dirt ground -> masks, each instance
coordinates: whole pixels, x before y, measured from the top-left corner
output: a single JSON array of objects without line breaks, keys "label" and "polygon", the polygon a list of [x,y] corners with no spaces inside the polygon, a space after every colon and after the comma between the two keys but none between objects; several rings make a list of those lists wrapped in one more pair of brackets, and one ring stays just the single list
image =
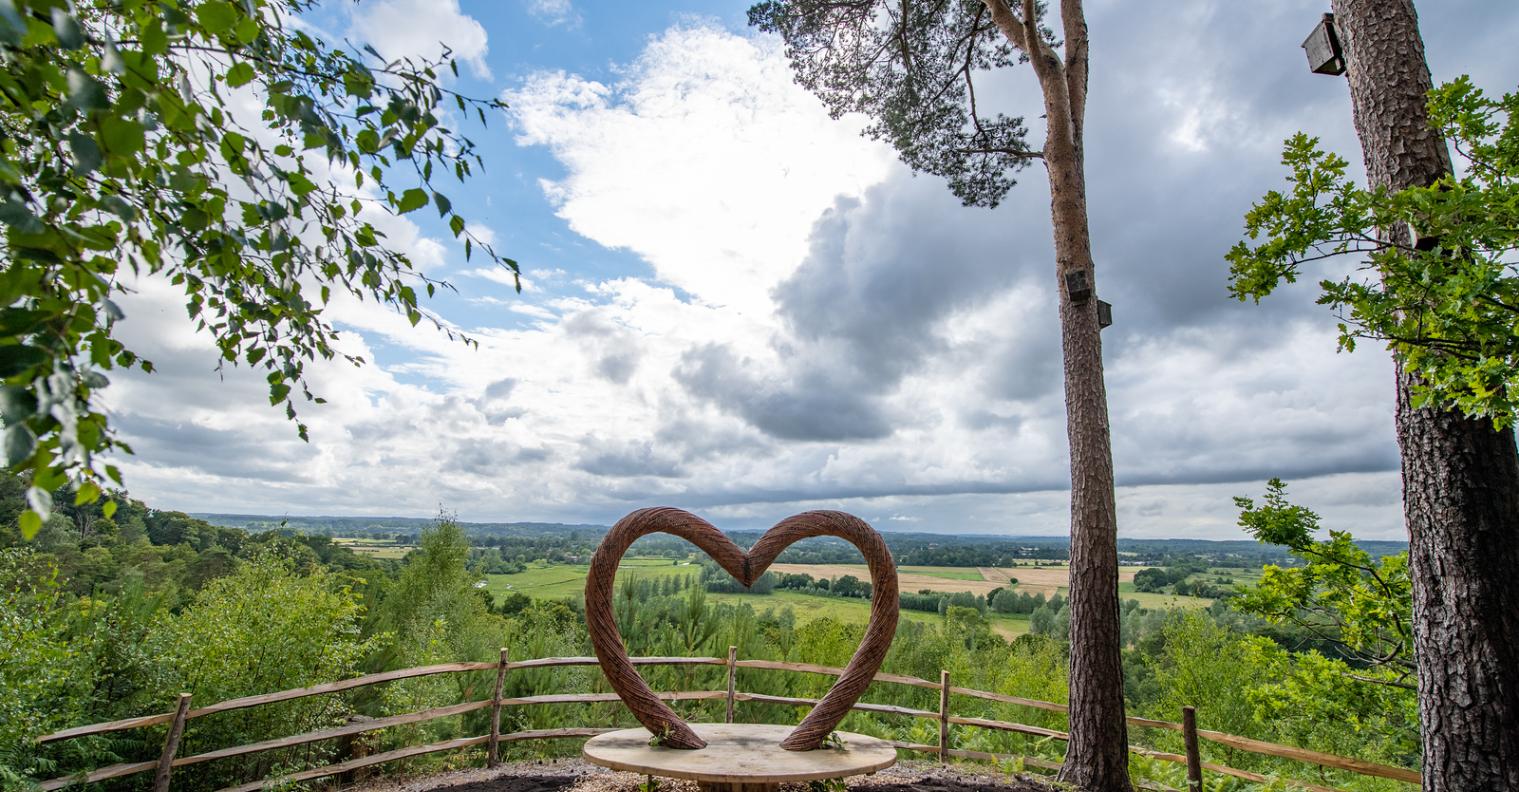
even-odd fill
[{"label": "dirt ground", "polygon": [[[406,780],[393,780],[346,788],[349,792],[636,792],[645,778],[639,775],[610,771],[576,759],[505,764],[493,770],[479,769],[458,771]],[[849,779],[849,790],[877,792],[1052,792],[1056,788],[1036,777],[963,772],[953,767],[944,768],[932,763],[906,762],[872,775]],[[660,779],[658,789],[662,792],[698,792],[695,782]],[[807,792],[807,784],[782,788],[792,792]]]}]

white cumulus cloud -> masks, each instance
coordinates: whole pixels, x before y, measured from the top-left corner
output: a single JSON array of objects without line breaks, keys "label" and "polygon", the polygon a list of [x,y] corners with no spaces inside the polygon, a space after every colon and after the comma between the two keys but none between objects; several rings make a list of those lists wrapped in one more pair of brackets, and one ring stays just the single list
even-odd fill
[{"label": "white cumulus cloud", "polygon": [[368,0],[352,5],[350,12],[351,31],[359,40],[372,46],[386,59],[407,57],[435,60],[447,49],[480,77],[489,78],[492,74],[485,60],[488,49],[488,35],[480,22],[462,11],[458,0]]}]

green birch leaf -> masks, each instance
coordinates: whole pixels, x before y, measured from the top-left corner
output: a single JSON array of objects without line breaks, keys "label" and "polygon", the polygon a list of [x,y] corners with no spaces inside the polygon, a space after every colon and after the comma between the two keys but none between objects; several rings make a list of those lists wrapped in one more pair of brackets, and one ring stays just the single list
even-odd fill
[{"label": "green birch leaf", "polygon": [[405,214],[420,208],[428,203],[428,195],[425,190],[418,188],[410,188],[405,191],[401,197],[397,205],[397,210],[399,214]]},{"label": "green birch leaf", "polygon": [[40,530],[42,525],[42,517],[32,510],[26,510],[19,515],[18,520],[21,533],[24,539],[29,541],[34,538]]},{"label": "green birch leaf", "polygon": [[7,466],[14,467],[29,459],[36,445],[36,437],[32,430],[24,423],[18,423],[5,428],[5,453]]},{"label": "green birch leaf", "polygon": [[69,50],[78,49],[83,46],[85,42],[83,32],[73,14],[65,7],[59,7],[52,10],[51,15],[53,31],[60,46]]},{"label": "green birch leaf", "polygon": [[249,83],[255,78],[255,71],[250,63],[243,61],[234,65],[227,73],[225,78],[228,85],[232,87],[240,87]]},{"label": "green birch leaf", "polygon": [[142,150],[145,144],[145,130],[140,122],[115,116],[103,116],[100,121],[100,136],[106,150],[113,155],[130,156]]},{"label": "green birch leaf", "polygon": [[68,153],[74,156],[74,172],[82,176],[95,172],[100,169],[100,149],[93,137],[82,132],[74,132],[68,136]]}]

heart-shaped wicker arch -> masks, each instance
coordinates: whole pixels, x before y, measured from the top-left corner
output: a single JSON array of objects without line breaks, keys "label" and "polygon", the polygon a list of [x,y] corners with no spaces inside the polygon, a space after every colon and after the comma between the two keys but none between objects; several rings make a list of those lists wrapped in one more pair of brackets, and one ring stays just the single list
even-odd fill
[{"label": "heart-shaped wicker arch", "polygon": [[636,539],[658,531],[681,537],[695,544],[744,585],[752,585],[786,547],[801,539],[817,536],[835,536],[849,541],[861,551],[869,568],[873,589],[871,613],[863,641],[834,685],[799,725],[780,743],[786,750],[803,751],[817,749],[868,687],[889,649],[898,619],[898,587],[894,562],[881,536],[869,524],[847,513],[832,511],[810,511],[787,518],[768,530],[747,553],[705,520],[681,509],[663,507],[638,510],[617,521],[592,557],[585,592],[586,617],[593,647],[608,681],[639,722],[670,748],[699,749],[707,744],[668,706],[657,698],[632,665],[612,613],[613,580],[622,556]]}]

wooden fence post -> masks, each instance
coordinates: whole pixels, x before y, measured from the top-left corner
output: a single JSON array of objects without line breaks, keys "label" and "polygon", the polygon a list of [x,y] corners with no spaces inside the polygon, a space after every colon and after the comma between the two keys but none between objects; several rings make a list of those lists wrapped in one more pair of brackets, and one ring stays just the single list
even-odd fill
[{"label": "wooden fence post", "polygon": [[726,723],[733,723],[735,715],[736,669],[736,646],[730,645],[728,649],[727,673],[726,708]]},{"label": "wooden fence post", "polygon": [[949,746],[949,725],[950,676],[948,670],[941,670],[939,713],[939,756],[941,764],[947,763]]},{"label": "wooden fence post", "polygon": [[156,770],[153,785],[154,792],[168,792],[173,762],[183,735],[191,698],[191,693],[180,693],[178,699],[176,713],[170,725]]},{"label": "wooden fence post", "polygon": [[1187,792],[1202,792],[1202,771],[1195,708],[1191,706],[1184,706],[1183,711],[1183,730],[1187,763]]},{"label": "wooden fence post", "polygon": [[500,719],[502,705],[504,682],[509,663],[509,650],[503,646],[500,651],[496,678],[493,691],[490,731],[488,743],[487,768],[495,768],[499,763]]}]

